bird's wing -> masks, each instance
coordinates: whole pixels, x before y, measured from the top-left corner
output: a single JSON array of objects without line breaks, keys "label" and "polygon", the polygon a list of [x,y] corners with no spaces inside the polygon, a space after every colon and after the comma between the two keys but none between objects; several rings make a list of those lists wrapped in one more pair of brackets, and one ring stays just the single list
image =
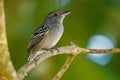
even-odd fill
[{"label": "bird's wing", "polygon": [[28,54],[29,55],[32,48],[41,41],[44,37],[49,31],[48,27],[45,25],[43,25],[37,29],[36,30],[32,36],[28,45],[28,50],[27,48]]}]

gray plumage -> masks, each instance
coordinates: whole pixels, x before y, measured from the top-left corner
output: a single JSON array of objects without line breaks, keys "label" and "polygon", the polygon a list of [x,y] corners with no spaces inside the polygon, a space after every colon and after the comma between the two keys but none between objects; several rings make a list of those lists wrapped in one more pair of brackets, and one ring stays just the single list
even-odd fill
[{"label": "gray plumage", "polygon": [[30,61],[34,60],[34,58],[39,54],[35,54],[36,51],[39,51],[43,49],[50,49],[54,47],[57,43],[61,37],[63,33],[64,30],[63,25],[63,21],[64,17],[70,13],[69,11],[54,11],[50,13],[49,13],[47,17],[46,15],[46,18],[41,26],[37,28],[33,35],[32,36],[28,45],[27,52],[28,50],[28,54],[29,58],[28,56],[28,61]]}]

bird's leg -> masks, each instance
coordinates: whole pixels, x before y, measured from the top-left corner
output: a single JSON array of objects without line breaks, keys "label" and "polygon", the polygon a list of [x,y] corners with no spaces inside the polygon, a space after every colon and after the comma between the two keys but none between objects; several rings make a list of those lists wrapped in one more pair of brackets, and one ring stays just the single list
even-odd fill
[{"label": "bird's leg", "polygon": [[50,51],[52,54],[53,52],[50,47],[49,49],[47,48],[42,48],[43,50]]}]

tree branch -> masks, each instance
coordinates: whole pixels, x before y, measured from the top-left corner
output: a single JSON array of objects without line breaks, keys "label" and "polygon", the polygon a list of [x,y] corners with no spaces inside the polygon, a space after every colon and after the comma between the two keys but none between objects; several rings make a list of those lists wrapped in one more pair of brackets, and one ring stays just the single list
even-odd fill
[{"label": "tree branch", "polygon": [[10,58],[8,48],[6,36],[5,25],[5,18],[4,9],[3,0],[0,0],[0,80],[19,80],[17,78],[16,71],[15,71],[11,61]]},{"label": "tree branch", "polygon": [[102,53],[100,54],[105,53],[120,53],[120,49],[118,48],[114,49],[87,49],[89,50],[85,53],[90,53],[97,54],[98,52],[98,54]]},{"label": "tree branch", "polygon": [[61,69],[53,79],[54,80],[60,80],[60,79],[62,76],[66,71],[74,59],[76,55],[71,55],[71,53],[65,63]]},{"label": "tree branch", "polygon": [[29,71],[36,66],[35,63],[39,64],[40,63],[49,57],[55,56],[56,55],[63,54],[76,55],[80,53],[91,53],[95,54],[99,53],[99,54],[104,52],[105,53],[110,53],[108,52],[113,53],[120,53],[120,49],[103,49],[99,50],[93,49],[89,49],[81,48],[74,44],[71,44],[73,45],[62,47],[56,49],[58,50],[54,49],[51,49],[51,51],[45,51],[41,54],[36,57],[35,60],[32,61],[27,63],[23,66],[21,67],[17,73],[19,79],[22,80]]}]

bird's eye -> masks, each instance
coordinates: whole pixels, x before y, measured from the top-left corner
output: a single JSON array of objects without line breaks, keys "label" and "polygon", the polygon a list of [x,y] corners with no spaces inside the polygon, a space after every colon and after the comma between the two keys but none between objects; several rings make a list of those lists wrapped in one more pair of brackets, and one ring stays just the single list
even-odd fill
[{"label": "bird's eye", "polygon": [[54,15],[55,17],[59,15],[57,14],[56,12]]}]

